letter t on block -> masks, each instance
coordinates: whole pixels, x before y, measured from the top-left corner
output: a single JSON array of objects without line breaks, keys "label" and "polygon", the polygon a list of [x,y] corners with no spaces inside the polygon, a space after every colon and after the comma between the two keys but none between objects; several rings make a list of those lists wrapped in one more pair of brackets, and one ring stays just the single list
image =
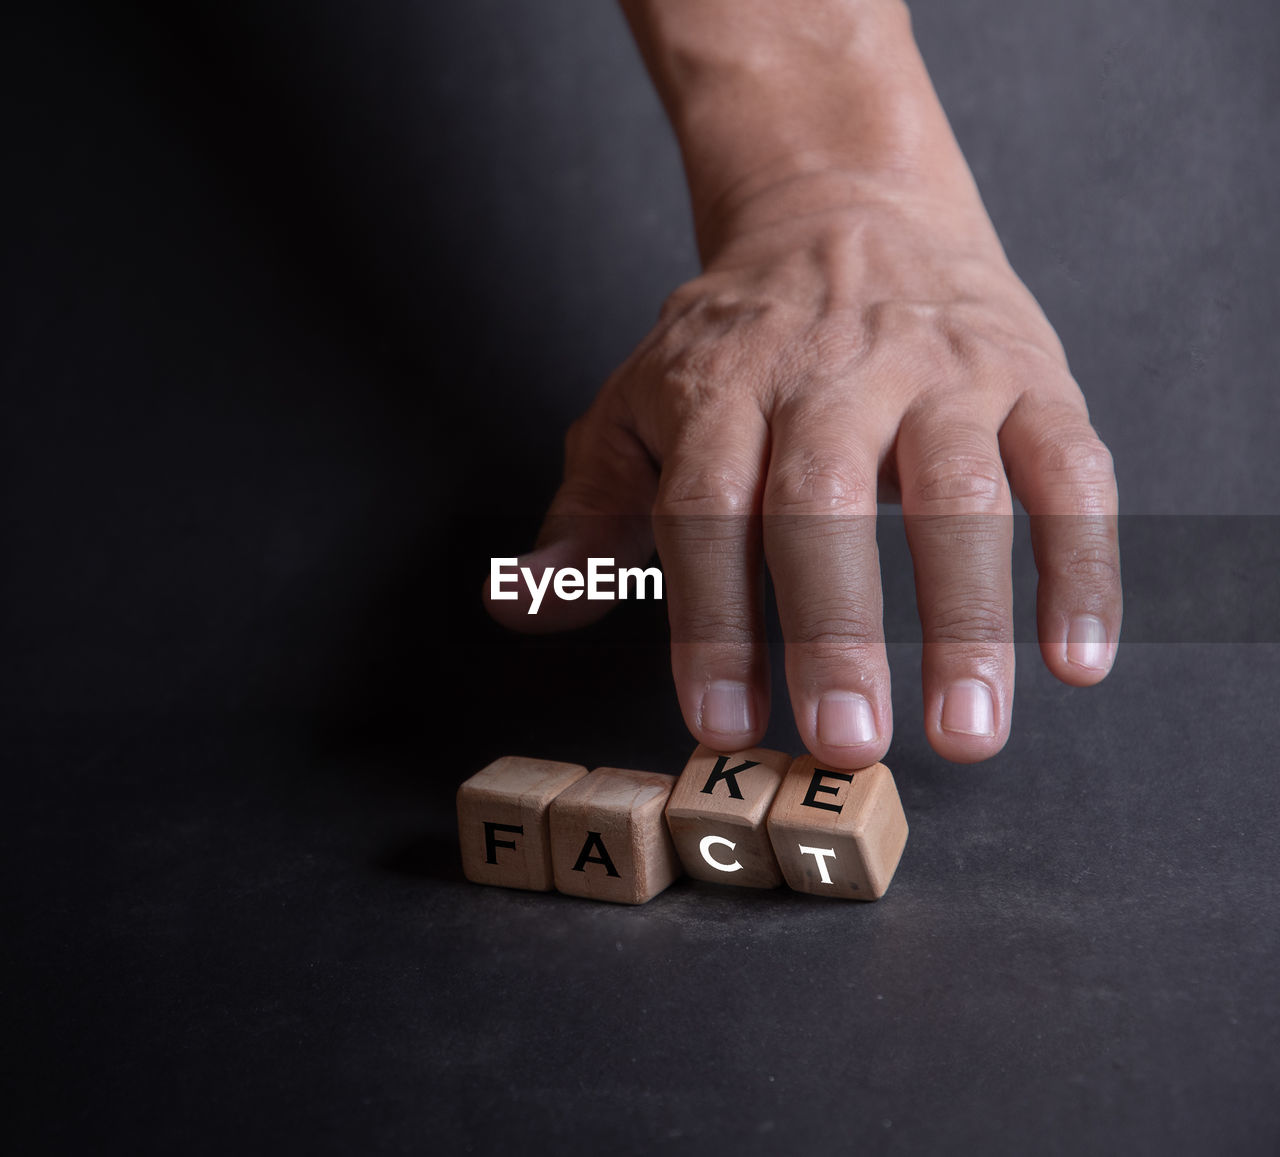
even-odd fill
[{"label": "letter t on block", "polygon": [[566,788],[589,774],[584,766],[528,758],[504,757],[487,766],[462,784],[457,792],[457,809],[464,873],[473,882],[539,891],[550,891],[554,884],[550,850],[549,809],[552,800]]},{"label": "letter t on block", "polygon": [[786,882],[795,890],[817,895],[868,900],[878,899],[888,888],[907,840],[907,823],[891,772],[881,763],[853,772],[825,768],[809,755],[794,760],[777,793],[767,821],[767,830]]}]

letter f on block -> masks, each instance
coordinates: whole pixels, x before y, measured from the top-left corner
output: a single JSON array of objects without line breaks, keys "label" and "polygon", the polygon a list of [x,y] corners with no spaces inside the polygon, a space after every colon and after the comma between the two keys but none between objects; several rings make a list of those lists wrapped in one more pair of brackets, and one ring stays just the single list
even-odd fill
[{"label": "letter f on block", "polygon": [[497,839],[495,833],[500,832],[516,835],[523,835],[523,825],[513,825],[484,821],[484,827],[486,854],[486,863],[495,865],[498,863],[497,856],[497,849],[502,848],[514,850],[518,847],[514,841]]},{"label": "letter f on block", "polygon": [[813,855],[817,863],[822,884],[832,885],[833,881],[829,873],[826,861],[828,857],[835,859],[837,854],[833,848],[825,849],[813,847],[799,846],[799,852],[804,855]]}]

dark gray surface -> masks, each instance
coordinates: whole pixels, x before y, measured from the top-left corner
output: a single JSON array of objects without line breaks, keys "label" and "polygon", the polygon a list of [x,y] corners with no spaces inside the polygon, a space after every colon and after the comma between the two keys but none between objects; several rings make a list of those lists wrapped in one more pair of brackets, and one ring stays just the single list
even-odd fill
[{"label": "dark gray surface", "polygon": [[[894,646],[894,768],[913,830],[899,875],[886,899],[869,907],[682,883],[640,910],[474,887],[461,880],[450,804],[457,781],[505,751],[675,771],[689,748],[668,683],[660,608],[642,607],[572,640],[511,640],[482,622],[475,589],[489,554],[522,549],[557,474],[560,432],[694,264],[677,158],[616,11],[598,1],[490,2],[454,6],[196,5],[186,25],[154,4],[99,13],[53,3],[12,18],[0,70],[6,125],[3,728],[7,1128],[24,1152],[813,1151],[1274,1153],[1280,1144],[1275,702],[1280,685],[1275,606],[1274,527],[1144,521],[1125,571],[1137,635],[1101,688],[1061,688],[1022,646],[1013,739],[1000,758],[971,769],[943,765],[922,739],[914,648]],[[1278,515],[1276,124],[1280,17],[1262,2],[1212,8],[1169,0],[1041,6],[985,1],[914,6],[918,38],[1012,257],[1058,327],[1117,465],[1128,512]],[[887,549],[891,610],[910,604],[901,555]],[[796,734],[781,710],[769,741],[794,750]]]}]

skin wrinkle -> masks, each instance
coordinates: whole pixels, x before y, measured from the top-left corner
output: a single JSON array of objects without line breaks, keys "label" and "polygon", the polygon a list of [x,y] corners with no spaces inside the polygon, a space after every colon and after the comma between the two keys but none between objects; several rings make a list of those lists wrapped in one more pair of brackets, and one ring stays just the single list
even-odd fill
[{"label": "skin wrinkle", "polygon": [[673,632],[673,640],[685,643],[694,642],[723,644],[731,648],[749,645],[755,640],[752,632],[742,625],[741,619],[732,617],[728,612],[734,610],[744,614],[754,609],[744,601],[741,606],[729,608],[719,617],[682,616],[680,630]]},{"label": "skin wrinkle", "polygon": [[824,545],[832,543],[847,544],[852,527],[860,520],[864,520],[874,528],[876,515],[869,512],[864,514],[844,513],[833,516],[818,514],[772,514],[764,516],[775,526],[785,522],[791,525],[793,538],[803,538],[811,544]]},{"label": "skin wrinkle", "polygon": [[1008,495],[1004,472],[1000,464],[983,455],[960,450],[927,455],[925,461],[917,468],[912,487],[916,502],[925,508],[963,502],[969,507],[978,506],[994,509],[1005,505]]},{"label": "skin wrinkle", "polygon": [[1120,572],[1114,561],[1114,549],[1109,541],[1092,549],[1085,547],[1073,548],[1066,559],[1058,564],[1058,570],[1062,575],[1091,584],[1103,589],[1108,588],[1120,578]]},{"label": "skin wrinkle", "polygon": [[1002,608],[982,608],[970,605],[964,608],[957,608],[949,612],[935,613],[931,626],[928,641],[937,644],[955,644],[980,647],[990,643],[1009,644],[1013,643],[1013,635]]}]

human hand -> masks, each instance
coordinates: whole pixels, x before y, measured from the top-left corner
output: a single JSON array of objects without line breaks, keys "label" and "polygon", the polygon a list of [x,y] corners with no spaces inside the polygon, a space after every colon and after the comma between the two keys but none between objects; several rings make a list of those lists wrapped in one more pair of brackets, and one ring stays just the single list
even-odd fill
[{"label": "human hand", "polygon": [[[1038,617],[1043,660],[1062,681],[1082,686],[1102,680],[1113,659],[1121,617],[1114,473],[1053,330],[1010,267],[957,150],[933,149],[928,163],[859,167],[823,162],[760,167],[707,203],[699,218],[705,272],[669,297],[656,328],[611,378],[567,439],[565,478],[528,567],[585,567],[586,557],[614,556],[624,565],[643,565],[655,541],[666,575],[675,683],[684,718],[697,740],[721,751],[749,747],[762,739],[770,707],[760,568],[769,566],[787,647],[787,678],[796,724],[809,751],[834,767],[861,767],[884,756],[893,730],[875,532],[877,492],[900,494],[914,566],[924,642],[923,687],[927,738],[942,756],[962,763],[986,758],[1001,749],[1010,731],[1014,664],[1010,562],[1013,491],[1031,515],[1039,586]],[[494,616],[518,629],[571,627],[603,613],[602,603],[547,601],[534,623],[524,603],[489,603]]]}]

